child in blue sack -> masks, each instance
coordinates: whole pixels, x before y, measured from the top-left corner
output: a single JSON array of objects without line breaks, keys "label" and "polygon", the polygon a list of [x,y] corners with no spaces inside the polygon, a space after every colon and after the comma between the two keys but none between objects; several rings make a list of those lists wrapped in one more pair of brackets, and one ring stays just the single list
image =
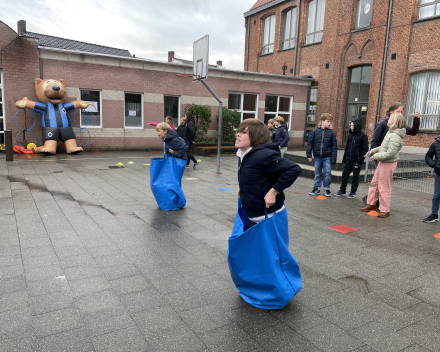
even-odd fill
[{"label": "child in blue sack", "polygon": [[172,129],[166,122],[160,122],[156,127],[156,131],[157,135],[165,144],[165,149],[166,153],[172,154],[174,157],[187,160],[187,154],[188,148],[184,140],[180,137],[177,132]]},{"label": "child in blue sack", "polygon": [[237,191],[237,197],[241,197],[241,202],[246,212],[249,219],[248,229],[265,219],[265,207],[270,218],[274,214],[274,205],[277,212],[283,210],[285,197],[283,192],[286,188],[290,187],[300,174],[302,170],[298,165],[291,161],[280,156],[280,149],[277,143],[271,143],[270,132],[263,122],[255,119],[246,119],[238,127],[235,145],[238,149],[237,154],[239,158],[238,163],[238,177],[239,187]]}]

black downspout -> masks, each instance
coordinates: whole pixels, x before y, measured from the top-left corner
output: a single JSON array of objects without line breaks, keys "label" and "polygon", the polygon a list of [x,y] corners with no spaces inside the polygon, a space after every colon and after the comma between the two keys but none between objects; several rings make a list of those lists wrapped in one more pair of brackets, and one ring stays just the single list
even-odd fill
[{"label": "black downspout", "polygon": [[40,75],[40,79],[43,79],[43,62],[41,58],[39,60],[39,67]]},{"label": "black downspout", "polygon": [[308,110],[310,103],[311,87],[313,82],[311,82],[311,83],[308,90],[307,102],[306,109],[305,120],[304,131],[303,142],[303,146],[304,146],[306,141],[307,125],[307,120]]},{"label": "black downspout", "polygon": [[293,72],[293,76],[297,75],[296,74],[297,58],[298,47],[299,41],[299,35],[300,19],[301,1],[302,0],[298,0],[297,9],[297,15],[296,42],[294,59]]},{"label": "black downspout", "polygon": [[250,34],[250,30],[251,22],[250,24],[251,16],[248,16],[247,19],[247,47],[246,49],[247,53],[246,62],[246,71],[250,70],[249,69],[248,67],[249,63],[249,48],[250,44],[249,42]]},{"label": "black downspout", "polygon": [[383,61],[382,66],[382,70],[380,86],[378,105],[377,109],[376,124],[379,122],[380,116],[381,103],[383,91],[384,80],[386,65],[387,56],[389,40],[390,28],[392,9],[393,4],[393,0],[390,0],[389,10],[388,15],[387,29],[386,34],[386,39],[384,51]]}]

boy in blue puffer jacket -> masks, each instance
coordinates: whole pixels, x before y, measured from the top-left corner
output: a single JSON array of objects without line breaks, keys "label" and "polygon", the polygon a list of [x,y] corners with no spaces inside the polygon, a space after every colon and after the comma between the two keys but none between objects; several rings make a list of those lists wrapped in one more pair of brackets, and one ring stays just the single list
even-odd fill
[{"label": "boy in blue puffer jacket", "polygon": [[314,186],[312,192],[308,193],[311,195],[319,195],[322,184],[322,175],[324,172],[324,178],[323,183],[325,197],[331,197],[330,185],[331,183],[331,164],[336,164],[337,154],[337,141],[335,132],[331,129],[330,129],[333,119],[332,115],[328,113],[321,114],[321,123],[319,127],[312,131],[309,137],[307,148],[307,157],[310,162],[312,162],[312,153],[313,151],[315,170]]},{"label": "boy in blue puffer jacket", "polygon": [[281,157],[284,157],[284,154],[287,150],[287,145],[290,139],[290,136],[288,131],[288,127],[286,123],[284,123],[284,119],[282,116],[278,116],[274,118],[274,125],[276,128],[275,139],[275,143],[277,143],[280,149],[281,155]]},{"label": "boy in blue puffer jacket", "polygon": [[344,164],[344,168],[342,176],[342,180],[340,190],[334,196],[341,196],[346,195],[347,182],[350,174],[353,172],[353,179],[351,187],[351,191],[347,198],[355,198],[359,183],[359,178],[361,167],[365,159],[365,155],[368,151],[368,138],[366,134],[362,132],[362,120],[358,118],[350,121],[350,127],[348,139],[346,145],[342,163]]},{"label": "boy in blue puffer jacket", "polygon": [[157,135],[165,144],[165,150],[167,154],[172,154],[174,157],[187,160],[187,154],[188,148],[183,138],[179,137],[178,133],[172,129],[171,129],[170,125],[165,122],[160,122],[156,127],[156,131]]}]

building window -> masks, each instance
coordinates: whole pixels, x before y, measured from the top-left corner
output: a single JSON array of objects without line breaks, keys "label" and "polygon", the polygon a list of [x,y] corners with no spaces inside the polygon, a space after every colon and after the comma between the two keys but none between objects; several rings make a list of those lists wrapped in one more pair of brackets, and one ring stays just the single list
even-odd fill
[{"label": "building window", "polygon": [[264,54],[273,53],[274,49],[275,26],[275,20],[276,16],[275,15],[271,15],[263,20],[262,52],[260,53]]},{"label": "building window", "polygon": [[180,97],[178,96],[164,96],[164,113],[163,120],[165,123],[165,118],[170,115],[173,119],[174,124],[176,127],[179,126],[180,122]]},{"label": "building window", "polygon": [[361,27],[365,27],[370,25],[372,13],[373,4],[373,0],[359,0],[358,5],[358,9],[356,25],[357,28]]},{"label": "building window", "polygon": [[318,84],[317,82],[313,82],[310,89],[310,94],[308,111],[307,116],[307,124],[314,124],[316,120],[317,103],[318,89]]},{"label": "building window", "polygon": [[422,130],[432,130],[436,131],[438,129],[440,109],[440,71],[431,71],[411,75],[410,80],[406,110],[406,117],[409,125],[411,126],[413,117],[412,116],[418,109],[421,115],[420,128]]},{"label": "building window", "polygon": [[420,0],[419,3],[419,13],[418,18],[420,19],[432,17],[440,15],[440,0]]},{"label": "building window", "polygon": [[242,93],[237,93],[229,93],[228,100],[228,109],[235,109],[241,113],[241,122],[245,119],[254,118],[254,119],[258,117],[257,111],[258,107],[258,94]]},{"label": "building window", "polygon": [[143,113],[142,94],[130,93],[125,93],[124,101],[125,111],[125,128],[143,128]]},{"label": "building window", "polygon": [[85,114],[81,109],[81,127],[102,127],[102,123],[101,106],[102,108],[101,99],[101,91],[93,90],[84,90],[80,89],[80,99],[90,104],[85,110]]},{"label": "building window", "polygon": [[3,74],[1,69],[0,72],[0,144],[5,144],[4,135],[5,125],[5,121],[4,117],[5,115],[4,110],[4,106],[3,102],[4,102],[3,82]]},{"label": "building window", "polygon": [[283,30],[282,49],[282,50],[286,49],[295,48],[296,28],[297,8],[295,7],[286,12],[284,12],[284,18],[283,22],[284,26]]},{"label": "building window", "polygon": [[313,0],[307,3],[307,16],[306,37],[305,44],[309,44],[318,42],[322,42],[323,26],[324,22],[325,4],[325,0]]},{"label": "building window", "polygon": [[276,117],[277,116],[282,116],[284,119],[284,121],[288,126],[290,130],[291,109],[292,97],[271,95],[266,95],[264,121],[267,125],[267,121]]}]

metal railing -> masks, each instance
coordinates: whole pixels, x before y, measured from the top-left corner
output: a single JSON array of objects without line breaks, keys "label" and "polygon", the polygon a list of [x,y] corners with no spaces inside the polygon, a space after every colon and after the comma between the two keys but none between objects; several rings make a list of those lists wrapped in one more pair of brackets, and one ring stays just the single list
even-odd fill
[{"label": "metal railing", "polygon": [[[425,154],[413,154],[399,153],[399,158],[396,169],[393,176],[393,186],[420,192],[433,194],[434,192],[435,171],[425,163]],[[371,162],[369,156],[366,159],[366,165],[365,169],[364,182],[371,182],[372,179],[376,168],[376,164]]]}]

